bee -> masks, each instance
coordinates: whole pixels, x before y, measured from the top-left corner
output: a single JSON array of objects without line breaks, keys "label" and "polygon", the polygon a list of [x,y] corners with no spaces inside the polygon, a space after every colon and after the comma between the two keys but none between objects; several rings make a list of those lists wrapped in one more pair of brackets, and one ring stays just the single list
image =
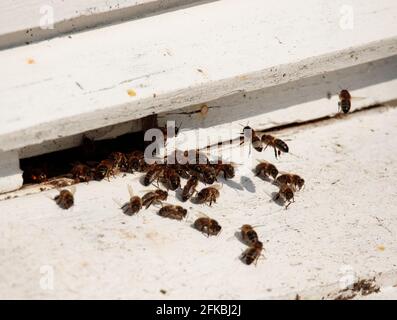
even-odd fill
[{"label": "bee", "polygon": [[109,179],[111,175],[114,176],[115,174],[114,163],[112,160],[106,159],[104,160],[102,160],[97,166],[95,170],[95,176],[97,180],[101,180],[105,178]]},{"label": "bee", "polygon": [[254,245],[245,250],[242,255],[242,260],[248,265],[252,264],[253,262],[257,263],[257,261],[261,255],[261,253],[263,249],[263,243],[259,241],[257,241]]},{"label": "bee", "polygon": [[219,176],[220,173],[223,173],[223,176],[225,180],[234,178],[235,174],[235,168],[234,164],[229,164],[219,163],[214,165],[215,173],[216,176]]},{"label": "bee", "polygon": [[[249,126],[245,126],[243,129],[243,131],[242,135],[244,135],[244,132],[247,130],[251,130],[251,142],[252,146],[256,151],[261,152],[262,152],[263,148],[263,145],[261,139],[256,131]],[[241,145],[243,142],[242,140]]]},{"label": "bee", "polygon": [[220,188],[220,186],[214,186],[212,187],[208,187],[203,189],[198,193],[197,198],[198,202],[200,203],[204,203],[209,202],[210,207],[214,201],[215,204],[216,203],[216,199],[219,198],[220,194],[219,190]]},{"label": "bee", "polygon": [[130,216],[135,214],[139,212],[142,208],[142,200],[139,196],[135,196],[133,192],[132,188],[129,184],[128,187],[128,193],[129,191],[130,198],[129,202],[128,202],[121,207],[121,208],[125,214]]},{"label": "bee", "polygon": [[244,242],[250,246],[253,246],[259,241],[257,233],[251,225],[246,224],[241,227],[241,237]]},{"label": "bee", "polygon": [[217,182],[217,175],[216,171],[214,167],[209,165],[203,165],[201,177],[202,177],[202,181],[206,184],[213,184],[216,180]]},{"label": "bee", "polygon": [[75,182],[77,183],[80,182],[87,182],[93,179],[93,174],[92,170],[89,166],[79,163],[75,165],[74,165],[72,169],[71,168],[71,173]]},{"label": "bee", "polygon": [[194,175],[198,175],[204,183],[209,184],[213,184],[217,179],[217,175],[216,171],[214,167],[208,164],[197,164],[193,165],[190,165],[190,170],[193,176]]},{"label": "bee", "polygon": [[[164,145],[167,141],[168,137],[168,133],[167,126],[163,126],[165,127],[161,127],[157,128],[160,129],[162,131],[164,138]],[[182,125],[182,123],[180,123],[179,127],[175,127],[175,132],[174,137],[177,137],[179,133],[180,129]]]},{"label": "bee", "polygon": [[68,209],[74,205],[74,198],[75,188],[73,185],[70,191],[66,189],[60,191],[59,195],[57,195],[54,199],[55,201],[58,205],[60,207],[63,209]]},{"label": "bee", "polygon": [[274,137],[274,136],[268,134],[264,134],[261,139],[262,143],[265,145],[265,150],[269,145],[274,148],[275,156],[277,159],[277,155],[280,156],[282,151],[283,152],[288,153],[289,151],[288,145],[282,140]]},{"label": "bee", "polygon": [[338,109],[339,113],[341,109],[345,114],[349,112],[351,107],[351,96],[348,90],[344,89],[340,91],[339,96]]},{"label": "bee", "polygon": [[283,184],[279,186],[279,191],[277,194],[274,199],[275,200],[277,201],[280,197],[285,201],[288,202],[285,208],[286,209],[288,208],[291,203],[295,202],[294,197],[295,187],[291,185],[287,184]]},{"label": "bee", "polygon": [[23,174],[25,182],[37,183],[41,183],[47,181],[48,177],[48,173],[46,168],[29,168]]},{"label": "bee", "polygon": [[192,175],[188,180],[182,191],[182,201],[186,201],[190,198],[191,198],[194,193],[196,192],[196,188],[198,184],[198,177],[194,175]]},{"label": "bee", "polygon": [[219,234],[222,228],[217,221],[206,216],[205,217],[201,217],[195,220],[194,224],[193,225],[196,229],[204,233],[209,237],[211,235],[215,235],[215,236]]},{"label": "bee", "polygon": [[145,186],[149,186],[152,182],[159,179],[162,174],[164,170],[164,169],[163,165],[159,164],[153,164],[151,165],[150,165],[144,177],[143,183]]},{"label": "bee", "polygon": [[113,161],[113,165],[116,171],[117,170],[124,171],[124,172],[127,171],[128,164],[127,159],[125,154],[121,152],[113,152],[109,155],[109,159]]},{"label": "bee", "polygon": [[267,177],[271,176],[275,180],[278,174],[278,170],[275,165],[272,164],[262,159],[256,167],[256,175],[258,176],[262,174]]},{"label": "bee", "polygon": [[276,178],[276,183],[280,185],[287,184],[292,184],[294,187],[299,189],[300,190],[301,190],[305,182],[305,180],[298,175],[297,174],[287,173],[283,173]]},{"label": "bee", "polygon": [[158,214],[163,217],[167,217],[168,218],[177,220],[181,220],[186,217],[187,213],[187,210],[180,206],[176,205],[168,205],[164,206],[160,209]]},{"label": "bee", "polygon": [[167,200],[168,194],[168,192],[163,190],[158,189],[158,190],[147,192],[142,198],[142,205],[147,207],[145,208],[147,209],[154,203],[161,203],[161,201],[163,201]]},{"label": "bee", "polygon": [[163,175],[162,179],[165,184],[166,184],[167,188],[174,191],[180,187],[180,178],[176,171],[173,167],[167,166],[163,171]]},{"label": "bee", "polygon": [[126,155],[127,163],[127,171],[131,172],[131,173],[135,171],[142,172],[146,169],[146,164],[144,158],[144,153],[141,151],[136,150]]},{"label": "bee", "polygon": [[179,164],[176,164],[175,166],[175,170],[180,177],[185,179],[189,179],[190,177],[189,171],[187,166]]}]

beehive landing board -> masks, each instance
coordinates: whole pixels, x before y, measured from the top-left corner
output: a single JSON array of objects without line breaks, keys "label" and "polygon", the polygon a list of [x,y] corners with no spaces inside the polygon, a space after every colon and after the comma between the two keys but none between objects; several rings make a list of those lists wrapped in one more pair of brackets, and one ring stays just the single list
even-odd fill
[{"label": "beehive landing board", "polygon": [[[254,156],[275,162],[280,169],[301,174],[307,181],[305,189],[297,194],[295,203],[287,210],[270,201],[269,194],[276,191],[276,187],[253,176],[249,167],[240,166],[237,178],[223,186],[219,202],[211,208],[185,203],[190,212],[188,220],[193,220],[197,212],[201,211],[218,220],[224,228],[218,237],[208,238],[191,228],[187,222],[179,222],[159,217],[154,207],[131,218],[122,214],[113,200],[128,200],[127,183],[140,195],[148,188],[140,185],[138,175],[130,175],[106,181],[77,185],[75,207],[69,211],[60,210],[49,197],[57,193],[52,191],[0,202],[0,232],[2,239],[0,246],[0,298],[184,298],[255,298],[294,297],[298,293],[304,298],[325,298],[329,292],[338,289],[346,271],[354,273],[357,277],[369,277],[382,272],[384,284],[390,286],[395,285],[397,268],[397,196],[396,108],[379,108],[306,127],[294,128],[282,132],[283,137],[288,137],[291,150],[297,156],[285,155],[276,162],[272,150]],[[265,246],[264,257],[256,266],[246,266],[237,258],[246,247],[233,235],[243,223],[265,224],[257,231]],[[48,266],[53,269],[53,290],[42,289]],[[171,197],[170,202],[177,202]]]},{"label": "beehive landing board", "polygon": [[389,57],[395,54],[397,45],[397,31],[392,26],[397,22],[397,4],[394,0],[370,1],[350,1],[354,16],[354,29],[346,29],[342,22],[341,8],[346,4],[341,0],[332,2],[311,0],[304,5],[311,10],[304,10],[301,3],[290,0],[277,1],[270,7],[261,0],[251,0],[248,6],[245,0],[225,1],[212,2],[72,35],[0,52],[0,68],[2,75],[0,86],[0,150],[8,151],[143,117],[147,115],[168,111],[228,96],[241,90],[249,92]]}]

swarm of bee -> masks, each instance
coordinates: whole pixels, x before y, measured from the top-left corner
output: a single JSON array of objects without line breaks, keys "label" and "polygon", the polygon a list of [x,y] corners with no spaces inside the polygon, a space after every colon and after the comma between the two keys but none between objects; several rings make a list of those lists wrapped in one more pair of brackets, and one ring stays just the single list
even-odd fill
[{"label": "swarm of bee", "polygon": [[[204,204],[210,207],[217,203],[220,198],[223,184],[219,184],[220,180],[226,180],[235,178],[236,164],[232,163],[225,163],[221,158],[214,162],[209,160],[205,153],[200,150],[176,151],[174,156],[190,157],[196,161],[178,162],[169,162],[170,155],[166,156],[161,163],[148,164],[145,160],[143,151],[137,150],[131,150],[126,152],[111,150],[102,158],[91,161],[90,156],[95,150],[95,144],[90,140],[85,138],[83,142],[83,153],[84,157],[81,161],[72,163],[66,176],[76,183],[87,183],[93,180],[109,180],[118,174],[139,172],[143,174],[141,182],[145,187],[154,186],[142,195],[135,194],[131,186],[127,186],[129,197],[128,201],[123,204],[115,200],[123,213],[129,216],[135,216],[142,210],[155,206],[159,206],[157,214],[164,218],[182,221],[188,217],[188,210],[179,205],[166,203],[169,197],[169,191],[175,191],[182,203],[190,200],[198,204]],[[278,192],[273,200],[275,201],[282,200],[286,210],[294,201],[294,194],[304,187],[305,181],[298,174],[280,172],[275,165],[265,160],[260,160],[255,169],[255,175],[278,186]],[[243,128],[252,132],[250,146],[258,152],[264,152],[269,146],[273,149],[276,160],[283,153],[289,153],[289,148],[286,142],[270,134],[264,134],[247,126]],[[241,259],[246,265],[256,264],[264,249],[263,244],[258,238],[257,233],[251,225],[246,224],[241,227],[241,239],[248,247],[242,254]],[[222,228],[218,221],[205,215],[200,215],[191,226],[208,237],[216,236],[221,232]],[[74,205],[74,197],[75,189],[73,186],[70,190],[64,189],[53,199],[62,209],[68,209]],[[49,179],[48,169],[32,168],[26,172],[27,180],[33,183],[40,183]],[[199,190],[199,183],[206,185]]]}]

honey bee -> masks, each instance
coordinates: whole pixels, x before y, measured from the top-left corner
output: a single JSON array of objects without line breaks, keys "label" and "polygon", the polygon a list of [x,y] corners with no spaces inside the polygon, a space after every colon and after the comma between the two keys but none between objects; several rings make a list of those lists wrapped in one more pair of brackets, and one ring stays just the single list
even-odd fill
[{"label": "honey bee", "polygon": [[253,246],[259,241],[257,233],[251,225],[246,224],[241,227],[241,237],[244,242],[250,246]]},{"label": "honey bee", "polygon": [[338,109],[339,113],[341,109],[345,114],[349,112],[351,107],[351,96],[348,90],[344,89],[340,91],[339,96]]},{"label": "honey bee", "polygon": [[278,170],[275,165],[272,164],[262,159],[256,167],[256,175],[258,176],[262,174],[267,177],[271,176],[275,180],[278,174]]},{"label": "honey bee", "polygon": [[287,184],[292,184],[294,187],[299,189],[300,190],[301,190],[305,182],[305,180],[298,175],[297,174],[287,173],[283,173],[276,178],[276,183],[280,185]]},{"label": "honey bee", "polygon": [[149,186],[152,182],[159,179],[162,174],[164,170],[164,166],[160,164],[154,164],[150,165],[144,177],[143,183],[145,186]]},{"label": "honey bee", "polygon": [[274,199],[275,200],[277,201],[280,197],[286,202],[287,202],[285,209],[287,209],[291,203],[295,202],[294,197],[295,187],[291,185],[287,184],[283,184],[279,186],[279,191],[277,194]]},{"label": "honey bee", "polygon": [[101,180],[105,178],[109,179],[111,175],[114,176],[115,174],[114,163],[112,160],[106,159],[104,160],[102,160],[97,166],[95,172],[95,177],[97,180]]},{"label": "honey bee", "polygon": [[93,174],[92,170],[89,166],[79,163],[75,165],[74,165],[72,169],[71,168],[71,173],[75,182],[77,183],[80,182],[88,182],[93,179]]},{"label": "honey bee", "polygon": [[195,228],[200,231],[207,235],[208,237],[211,235],[218,235],[222,228],[217,221],[206,216],[205,217],[201,217],[195,220],[194,225],[193,223],[194,228]]},{"label": "honey bee", "polygon": [[135,171],[142,172],[146,169],[146,164],[144,158],[144,153],[141,151],[136,150],[126,155],[127,161],[127,171],[131,172],[131,173]]},{"label": "honey bee", "polygon": [[184,201],[184,202],[191,198],[194,193],[196,192],[196,188],[198,184],[198,180],[197,176],[193,175],[188,179],[188,180],[182,191],[182,201]]},{"label": "honey bee", "polygon": [[125,214],[130,216],[135,214],[139,212],[142,208],[142,200],[139,196],[135,196],[133,192],[132,187],[128,185],[128,193],[129,191],[130,198],[129,202],[125,203],[121,208]]},{"label": "honey bee", "polygon": [[175,167],[175,170],[180,177],[185,179],[189,179],[190,177],[189,170],[187,166],[179,164],[177,164],[173,167]]},{"label": "honey bee", "polygon": [[[246,130],[251,130],[251,141],[252,147],[257,151],[262,153],[263,147],[261,139],[256,131],[249,126],[245,126],[243,129],[243,135]],[[241,145],[243,142],[242,140]]]},{"label": "honey bee", "polygon": [[193,164],[195,165],[190,165],[190,170],[193,176],[194,175],[198,175],[205,184],[213,184],[217,179],[217,174],[214,167],[208,164]]},{"label": "honey bee", "polygon": [[74,186],[72,186],[70,191],[66,189],[60,191],[59,195],[57,195],[54,199],[55,201],[58,205],[60,207],[63,209],[68,209],[74,205],[74,195],[75,191],[76,191]]},{"label": "honey bee", "polygon": [[142,205],[146,207],[147,210],[153,203],[161,203],[161,201],[163,201],[167,200],[168,194],[168,192],[163,190],[158,189],[158,190],[147,192],[142,198]]},{"label": "honey bee", "polygon": [[219,176],[220,173],[223,173],[223,176],[225,180],[234,178],[235,174],[235,165],[233,164],[229,164],[219,163],[214,165],[215,173],[216,176]]},{"label": "honey bee", "polygon": [[25,184],[26,182],[37,183],[41,183],[47,181],[48,177],[48,173],[46,168],[30,168],[25,171],[23,175],[24,176]]},{"label": "honey bee", "polygon": [[177,220],[181,220],[186,217],[187,213],[187,210],[180,206],[176,205],[168,205],[164,206],[160,209],[158,214],[163,217],[167,217],[168,218]]},{"label": "honey bee", "polygon": [[[160,129],[162,131],[164,138],[164,145],[167,141],[168,137],[168,133],[167,126],[163,126],[165,127],[161,127],[157,128]],[[174,137],[177,137],[179,133],[180,129],[182,125],[182,123],[180,123],[179,127],[175,127],[175,133]]]},{"label": "honey bee", "polygon": [[263,243],[259,241],[257,241],[254,245],[245,250],[242,255],[242,260],[248,265],[252,264],[253,262],[257,263],[257,261],[261,255],[261,253],[263,249]]},{"label": "honey bee", "polygon": [[288,153],[289,151],[288,145],[282,140],[274,137],[274,136],[268,134],[264,134],[261,139],[262,143],[265,145],[265,149],[269,146],[273,147],[275,154],[276,159],[278,154],[279,157],[280,156],[282,151],[283,152]]},{"label": "honey bee", "polygon": [[167,166],[163,171],[163,175],[162,179],[168,189],[175,191],[179,186],[180,188],[180,178],[176,171],[173,167]]},{"label": "honey bee", "polygon": [[125,154],[121,152],[113,152],[109,155],[109,159],[113,161],[113,166],[115,170],[126,171],[127,171],[128,164],[127,159]]},{"label": "honey bee", "polygon": [[216,199],[219,198],[220,194],[219,190],[220,188],[220,186],[214,186],[212,187],[208,187],[203,189],[198,193],[197,198],[198,202],[200,203],[204,203],[209,202],[210,207],[214,201],[215,204],[216,203]]}]

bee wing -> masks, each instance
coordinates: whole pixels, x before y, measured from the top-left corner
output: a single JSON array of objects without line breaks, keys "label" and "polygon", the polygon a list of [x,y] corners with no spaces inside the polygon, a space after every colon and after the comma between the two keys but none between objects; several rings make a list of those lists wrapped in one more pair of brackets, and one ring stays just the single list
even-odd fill
[{"label": "bee wing", "polygon": [[203,218],[203,217],[207,218],[211,218],[209,216],[204,213],[200,211],[198,212],[197,213],[197,217],[199,218]]},{"label": "bee wing", "polygon": [[121,208],[123,207],[123,204],[118,200],[114,198],[113,197],[113,201]]},{"label": "bee wing", "polygon": [[218,190],[221,190],[223,187],[223,182],[222,184],[218,184],[211,186]]},{"label": "bee wing", "polygon": [[70,188],[70,193],[71,191],[72,195],[74,195],[76,191],[76,188],[73,184]]},{"label": "bee wing", "polygon": [[133,189],[132,189],[131,185],[127,185],[128,190],[130,197],[133,197],[134,195]]},{"label": "bee wing", "polygon": [[357,100],[355,101],[359,100],[363,100],[367,98],[365,97],[352,96],[351,99],[352,100]]}]

